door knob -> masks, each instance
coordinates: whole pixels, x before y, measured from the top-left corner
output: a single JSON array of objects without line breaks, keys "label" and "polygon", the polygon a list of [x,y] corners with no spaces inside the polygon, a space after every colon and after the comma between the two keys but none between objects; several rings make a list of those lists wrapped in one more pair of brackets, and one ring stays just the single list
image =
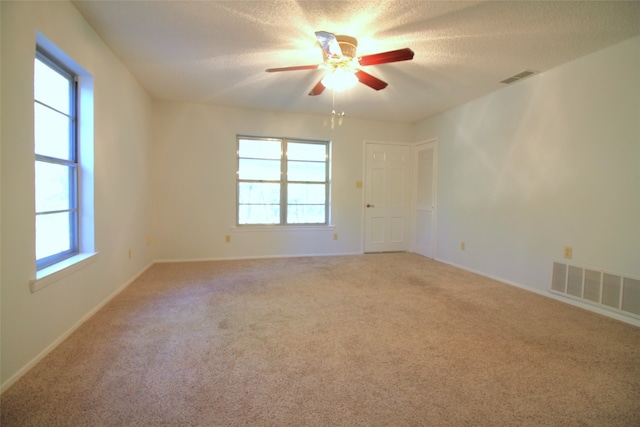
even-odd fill
[{"label": "door knob", "polygon": [[374,205],[368,204],[366,206],[367,208],[372,207],[374,207]]}]

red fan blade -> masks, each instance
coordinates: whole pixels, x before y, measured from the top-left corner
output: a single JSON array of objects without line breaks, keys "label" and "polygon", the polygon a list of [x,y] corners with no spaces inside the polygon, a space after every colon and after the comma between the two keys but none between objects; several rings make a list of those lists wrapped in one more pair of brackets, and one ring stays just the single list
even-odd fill
[{"label": "red fan blade", "polygon": [[314,96],[319,95],[325,90],[325,86],[323,85],[321,81],[319,81],[313,88],[309,93],[310,96]]},{"label": "red fan blade", "polygon": [[328,58],[341,58],[343,54],[342,55],[342,50],[334,34],[324,31],[316,31],[315,34],[317,38],[320,45]]},{"label": "red fan blade", "polygon": [[364,56],[359,59],[359,64],[362,66],[374,65],[400,61],[411,60],[414,56],[414,52],[408,48],[402,49]]},{"label": "red fan blade", "polygon": [[380,90],[385,88],[389,84],[361,70],[358,70],[355,74],[359,81],[364,84],[376,90]]},{"label": "red fan blade", "polygon": [[306,70],[311,70],[318,69],[318,65],[306,65],[304,66],[295,66],[289,67],[275,68],[271,68],[264,71],[268,72],[276,72],[285,71]]}]

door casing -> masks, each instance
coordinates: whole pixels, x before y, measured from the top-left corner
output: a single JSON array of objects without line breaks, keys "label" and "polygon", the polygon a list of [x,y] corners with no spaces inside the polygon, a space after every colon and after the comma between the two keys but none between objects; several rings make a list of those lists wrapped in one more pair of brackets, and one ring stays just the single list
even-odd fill
[{"label": "door casing", "polygon": [[412,203],[413,211],[412,219],[413,223],[412,231],[413,235],[413,251],[421,255],[436,259],[436,239],[437,163],[437,139],[433,139],[416,144],[413,148],[413,199]]}]

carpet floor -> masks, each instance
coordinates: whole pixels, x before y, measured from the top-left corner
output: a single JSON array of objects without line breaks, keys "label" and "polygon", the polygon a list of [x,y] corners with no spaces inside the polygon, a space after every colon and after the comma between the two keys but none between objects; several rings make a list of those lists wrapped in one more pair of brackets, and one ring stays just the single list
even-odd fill
[{"label": "carpet floor", "polygon": [[389,254],[156,264],[96,313],[1,396],[1,426],[383,426],[640,426],[640,328],[636,327],[413,254]]}]

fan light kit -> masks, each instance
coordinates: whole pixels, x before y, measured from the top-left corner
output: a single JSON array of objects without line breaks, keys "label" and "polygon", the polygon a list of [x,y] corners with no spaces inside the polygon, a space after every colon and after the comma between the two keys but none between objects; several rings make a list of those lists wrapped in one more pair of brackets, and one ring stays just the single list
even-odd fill
[{"label": "fan light kit", "polygon": [[320,82],[327,88],[340,92],[353,87],[357,84],[358,80],[354,73],[349,66],[340,66],[327,71],[326,75]]},{"label": "fan light kit", "polygon": [[359,57],[356,56],[357,40],[353,37],[333,34],[325,31],[319,31],[315,33],[323,53],[324,63],[317,65],[309,65],[267,69],[266,72],[272,72],[322,69],[326,70],[325,76],[312,88],[309,95],[313,96],[320,95],[327,88],[340,91],[353,87],[358,81],[376,90],[382,90],[389,84],[365,72],[361,68],[365,66],[410,60],[414,58],[414,53],[411,49],[407,48]]}]

